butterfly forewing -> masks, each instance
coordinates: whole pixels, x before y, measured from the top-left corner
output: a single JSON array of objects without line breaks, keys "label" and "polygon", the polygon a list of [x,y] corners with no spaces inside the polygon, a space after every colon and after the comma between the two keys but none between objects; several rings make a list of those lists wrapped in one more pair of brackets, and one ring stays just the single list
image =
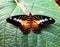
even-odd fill
[{"label": "butterfly forewing", "polygon": [[52,18],[47,16],[39,15],[34,15],[36,16],[40,19],[40,23],[42,24],[39,25],[43,26],[41,27],[49,25],[54,23],[56,21]]}]

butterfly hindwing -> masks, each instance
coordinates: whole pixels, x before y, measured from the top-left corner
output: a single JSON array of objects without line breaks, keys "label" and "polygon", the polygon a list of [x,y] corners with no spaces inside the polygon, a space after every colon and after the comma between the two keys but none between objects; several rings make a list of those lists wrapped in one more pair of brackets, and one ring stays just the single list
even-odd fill
[{"label": "butterfly hindwing", "polygon": [[28,34],[30,31],[23,28],[23,25],[20,23],[23,21],[21,21],[24,16],[27,16],[25,15],[15,15],[17,16],[12,16],[6,19],[7,22],[12,24],[19,28],[23,33],[24,34]]}]

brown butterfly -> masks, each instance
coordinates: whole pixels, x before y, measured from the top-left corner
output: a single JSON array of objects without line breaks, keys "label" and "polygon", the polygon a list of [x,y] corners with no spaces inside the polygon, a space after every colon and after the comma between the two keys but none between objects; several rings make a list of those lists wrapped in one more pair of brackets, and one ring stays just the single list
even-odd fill
[{"label": "brown butterfly", "polygon": [[28,15],[18,15],[10,17],[6,19],[8,23],[10,23],[14,25],[20,29],[23,33],[23,34],[27,34],[30,33],[31,29],[34,33],[38,34],[42,31],[39,31],[44,27],[50,24],[53,24],[55,21],[53,18],[41,15],[32,15],[31,13]]}]

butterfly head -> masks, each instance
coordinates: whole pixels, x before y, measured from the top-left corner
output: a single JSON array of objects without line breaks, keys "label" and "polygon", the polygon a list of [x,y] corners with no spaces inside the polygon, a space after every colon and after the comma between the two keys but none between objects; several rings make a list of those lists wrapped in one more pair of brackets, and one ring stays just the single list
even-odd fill
[{"label": "butterfly head", "polygon": [[29,12],[29,16],[32,16],[31,12],[30,14]]}]

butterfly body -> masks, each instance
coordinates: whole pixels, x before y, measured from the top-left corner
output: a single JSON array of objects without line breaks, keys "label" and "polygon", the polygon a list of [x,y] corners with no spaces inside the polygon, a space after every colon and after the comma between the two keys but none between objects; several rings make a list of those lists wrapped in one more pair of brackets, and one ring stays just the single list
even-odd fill
[{"label": "butterfly body", "polygon": [[20,15],[14,16],[7,18],[7,22],[12,24],[16,26],[20,29],[22,29],[20,30],[24,33],[22,34],[28,34],[31,30],[35,33],[38,34],[43,26],[46,26],[55,22],[55,20],[49,17],[45,16],[37,15],[32,15],[31,12],[28,16],[26,15]]}]

